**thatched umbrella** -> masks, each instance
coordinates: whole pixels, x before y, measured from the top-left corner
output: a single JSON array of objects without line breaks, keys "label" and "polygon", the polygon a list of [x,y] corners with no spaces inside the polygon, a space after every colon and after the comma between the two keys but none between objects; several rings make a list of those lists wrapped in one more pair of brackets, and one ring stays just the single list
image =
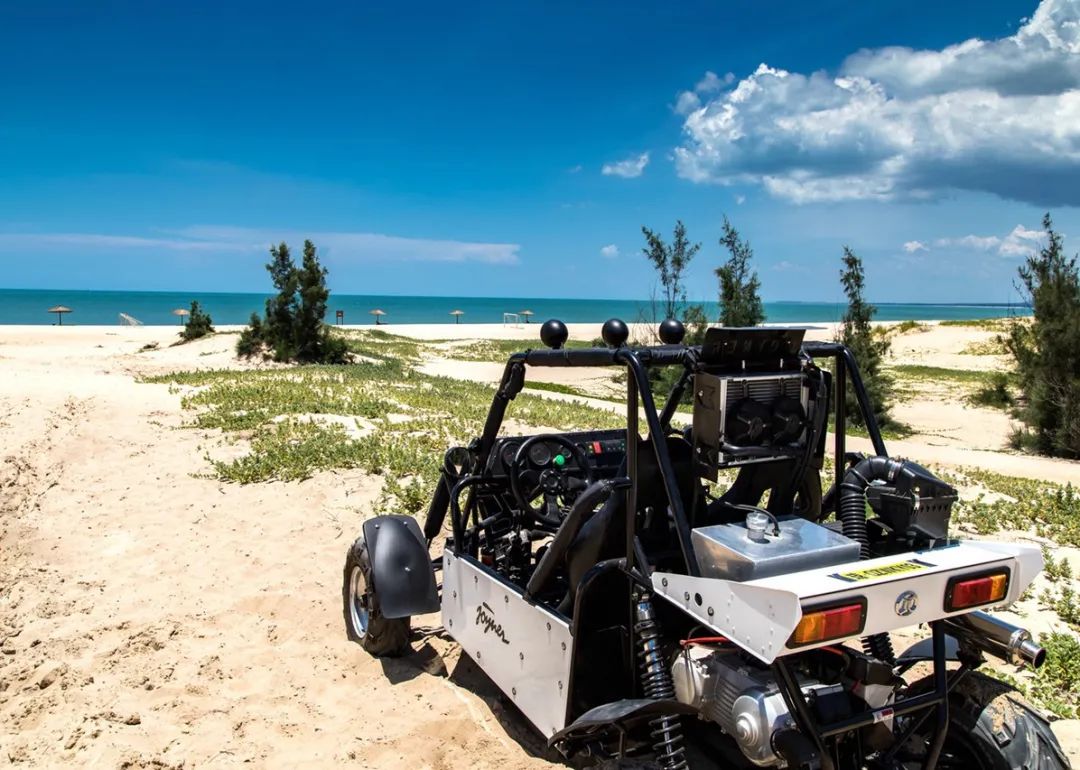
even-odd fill
[{"label": "thatched umbrella", "polygon": [[464,315],[464,311],[458,309],[450,311],[450,315],[455,316],[455,324],[458,324],[462,315]]},{"label": "thatched umbrella", "polygon": [[381,317],[387,315],[386,312],[380,309],[374,309],[369,312],[375,317],[375,324],[380,325],[381,321]]},{"label": "thatched umbrella", "polygon": [[49,308],[47,312],[56,313],[58,317],[58,325],[62,325],[62,314],[73,312],[71,308],[62,305],[58,305],[53,307]]},{"label": "thatched umbrella", "polygon": [[180,317],[180,322],[182,326],[185,323],[184,318],[190,315],[190,310],[183,308],[177,308],[172,311],[172,315]]},{"label": "thatched umbrella", "polygon": [[518,314],[525,317],[525,323],[529,324],[529,318],[535,313],[530,310],[523,310]]}]

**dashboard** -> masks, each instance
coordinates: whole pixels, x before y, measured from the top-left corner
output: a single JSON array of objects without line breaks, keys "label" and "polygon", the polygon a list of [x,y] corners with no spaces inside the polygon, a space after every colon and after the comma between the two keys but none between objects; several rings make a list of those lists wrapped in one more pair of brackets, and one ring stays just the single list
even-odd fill
[{"label": "dashboard", "polygon": [[[580,448],[594,471],[601,471],[600,476],[609,475],[618,469],[626,453],[626,431],[619,429],[591,431],[559,434]],[[558,463],[563,470],[576,470],[578,464],[572,453],[565,447],[555,441],[538,441],[529,449],[526,468],[544,469],[556,463],[556,455],[562,458]],[[515,436],[498,438],[488,461],[488,475],[499,477],[508,475],[518,449],[531,436]],[[605,470],[611,470],[606,474],[601,472]]]}]

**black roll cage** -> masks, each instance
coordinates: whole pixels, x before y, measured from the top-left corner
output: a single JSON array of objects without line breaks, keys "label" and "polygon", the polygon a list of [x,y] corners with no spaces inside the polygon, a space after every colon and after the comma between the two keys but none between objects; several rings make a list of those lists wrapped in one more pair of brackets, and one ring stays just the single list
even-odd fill
[{"label": "black roll cage", "polygon": [[[642,412],[650,436],[664,436],[670,432],[670,422],[693,374],[702,368],[700,346],[665,346],[528,350],[510,355],[477,446],[476,468],[485,467],[494,446],[508,406],[524,386],[526,366],[547,367],[625,367],[627,378],[626,420],[627,474],[632,484],[627,491],[627,517],[626,569],[633,569],[636,558],[634,516],[636,509],[638,448],[641,442],[640,419]],[[835,399],[834,455],[837,489],[846,468],[846,382],[849,377],[876,455],[888,455],[854,356],[845,345],[827,342],[804,342],[800,353],[807,359],[832,358],[834,362]],[[651,441],[651,445],[661,476],[687,575],[701,576],[691,543],[691,525],[680,494],[671,460],[665,441]],[[683,366],[684,372],[669,394],[662,410],[657,410],[647,372],[650,368]],[[453,504],[451,514],[456,542],[460,543],[466,525]]]}]

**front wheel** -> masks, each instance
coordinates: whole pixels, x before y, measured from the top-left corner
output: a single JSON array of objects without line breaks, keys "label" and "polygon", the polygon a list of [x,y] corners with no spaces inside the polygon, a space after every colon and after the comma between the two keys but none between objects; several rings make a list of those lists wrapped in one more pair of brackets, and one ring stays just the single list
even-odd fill
[{"label": "front wheel", "polygon": [[343,573],[343,611],[348,640],[358,643],[369,653],[375,656],[398,656],[409,650],[410,618],[387,618],[382,615],[372,578],[371,562],[365,541],[361,535],[348,550]]},{"label": "front wheel", "polygon": [[[1069,770],[1070,764],[1048,723],[1010,685],[974,671],[958,684],[949,696],[949,729],[937,767],[941,770]],[[913,684],[912,692],[931,690],[934,686],[929,678]],[[923,753],[931,735],[923,734],[917,740]],[[904,767],[920,767],[918,762]]]}]

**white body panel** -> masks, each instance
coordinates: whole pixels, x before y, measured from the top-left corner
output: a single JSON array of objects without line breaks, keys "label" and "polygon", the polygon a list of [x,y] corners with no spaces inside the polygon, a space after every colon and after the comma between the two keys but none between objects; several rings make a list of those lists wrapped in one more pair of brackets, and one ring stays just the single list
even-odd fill
[{"label": "white body panel", "polygon": [[[861,635],[885,632],[967,612],[945,612],[944,597],[949,578],[1002,566],[1008,567],[1011,573],[1007,595],[996,607],[1014,603],[1043,567],[1041,550],[1034,546],[991,542],[963,541],[949,547],[878,558],[739,583],[723,580],[654,573],[652,580],[656,592],[767,664],[777,657],[838,642],[834,640],[792,649],[786,647],[786,642],[802,617],[802,608],[860,597],[867,600],[866,624]],[[916,568],[906,572],[876,576],[843,577],[850,573],[890,572],[889,568],[912,562]],[[795,611],[791,613],[789,601],[783,595],[794,597]],[[703,598],[700,606],[696,601],[695,593]]]},{"label": "white body panel", "polygon": [[566,711],[573,644],[568,624],[558,616],[535,604],[526,601],[517,587],[500,579],[471,559],[443,551],[442,621],[446,630],[515,704],[540,732],[549,737],[565,726]]},{"label": "white body panel", "polygon": [[733,642],[759,659],[770,662],[782,653],[786,641],[802,616],[799,594],[787,588],[762,588],[749,583],[655,572],[652,576],[653,587],[658,593],[705,625],[716,629]]}]

